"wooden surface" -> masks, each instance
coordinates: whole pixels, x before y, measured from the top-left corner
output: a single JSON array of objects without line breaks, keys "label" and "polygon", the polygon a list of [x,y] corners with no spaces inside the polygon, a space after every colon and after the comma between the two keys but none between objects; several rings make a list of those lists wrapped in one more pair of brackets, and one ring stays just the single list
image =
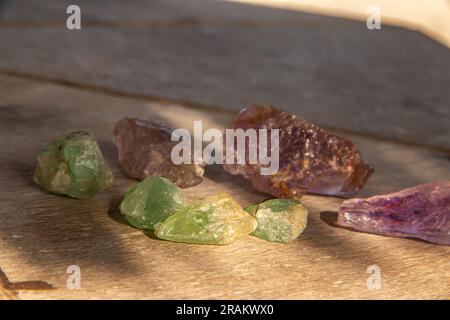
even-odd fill
[{"label": "wooden surface", "polygon": [[[304,196],[303,201],[310,211],[307,230],[295,241],[288,244],[269,243],[250,236],[229,246],[214,246],[181,244],[158,240],[152,234],[137,230],[125,224],[118,211],[123,192],[136,181],[124,177],[119,167],[111,133],[114,124],[123,116],[141,116],[161,120],[174,127],[191,127],[193,120],[203,120],[205,126],[222,128],[233,114],[191,108],[171,102],[123,97],[96,91],[8,76],[0,76],[0,135],[0,269],[0,296],[4,298],[35,299],[80,299],[113,298],[117,299],[198,298],[254,299],[359,298],[431,298],[450,299],[450,248],[415,240],[384,237],[350,231],[333,226],[333,215],[342,200],[334,197]],[[35,157],[41,148],[57,136],[77,129],[87,129],[95,135],[116,177],[116,182],[111,189],[89,200],[77,200],[45,193],[32,182]],[[437,179],[450,179],[450,155],[446,152],[364,136],[339,132],[353,140],[361,149],[367,161],[375,166],[376,172],[361,195],[365,196],[392,191]],[[208,167],[202,184],[186,190],[192,200],[226,190],[243,205],[266,199],[266,195],[254,191],[245,179],[225,174],[219,166]],[[71,264],[81,267],[81,290],[66,289],[67,269]],[[366,284],[368,276],[366,270],[372,264],[381,268],[381,289],[369,290]]]},{"label": "wooden surface", "polygon": [[422,0],[360,0],[358,1],[348,0],[244,0],[226,0],[228,1],[288,9],[296,11],[315,13],[358,20],[365,21],[369,15],[368,11],[368,7],[374,5],[380,8],[382,23],[404,27],[408,29],[419,31],[440,42],[449,47],[450,47],[450,4],[448,0],[437,0],[429,1],[425,7]]},{"label": "wooden surface", "polygon": [[[80,85],[100,86],[123,93],[172,98],[220,108],[236,112],[250,103],[275,104],[288,111],[300,114],[316,123],[426,145],[450,147],[449,121],[450,81],[450,52],[448,48],[422,34],[389,25],[384,19],[389,10],[382,5],[382,30],[368,30],[365,22],[258,5],[216,0],[112,0],[104,1],[76,0],[82,11],[82,30],[70,31],[65,27],[66,8],[74,0],[15,0],[0,2],[0,72],[39,77],[43,81],[54,79]],[[433,12],[433,21],[450,20],[448,11],[429,3],[417,7],[420,12]],[[387,0],[389,6],[416,15],[404,7],[412,7],[412,1],[406,1],[408,5],[400,4],[400,0]],[[291,0],[300,10],[312,1]],[[352,1],[352,7],[361,8],[367,1]],[[330,5],[345,1],[333,0]]]}]

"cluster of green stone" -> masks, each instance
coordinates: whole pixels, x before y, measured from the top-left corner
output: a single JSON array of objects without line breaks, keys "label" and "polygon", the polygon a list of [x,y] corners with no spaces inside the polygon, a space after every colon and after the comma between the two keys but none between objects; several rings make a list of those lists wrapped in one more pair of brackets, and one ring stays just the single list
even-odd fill
[{"label": "cluster of green stone", "polygon": [[[189,204],[183,190],[167,179],[156,176],[150,176],[130,188],[125,194],[119,210],[131,226],[141,229],[153,230],[158,238],[178,242],[209,244],[229,244],[250,234],[265,240],[277,242],[287,242],[296,238],[306,227],[308,211],[299,201],[288,199],[275,199],[252,205],[244,209],[226,193],[211,196]],[[60,194],[80,199],[92,197],[95,193],[105,190],[113,184],[113,175],[103,156],[95,139],[88,132],[78,131],[60,137],[43,149],[38,156],[34,177],[34,181],[50,193]]]},{"label": "cluster of green stone", "polygon": [[163,239],[178,242],[213,244],[229,244],[253,232],[256,228],[256,221],[252,216],[242,209],[238,203],[225,193],[218,194],[189,204],[183,190],[165,178],[155,176],[151,176],[136,184],[127,191],[120,206],[120,211],[127,221],[133,226],[140,229],[154,230],[156,237]]},{"label": "cluster of green stone", "polygon": [[152,176],[133,186],[125,195],[120,207],[120,211],[130,224],[136,228],[154,230],[156,236],[162,239],[179,242],[210,244],[229,244],[250,234],[265,240],[277,242],[288,242],[296,238],[306,227],[308,210],[296,200],[284,199],[269,200],[257,205],[253,205],[243,210],[239,204],[226,193],[220,193],[189,204],[183,191],[168,180],[160,177]]}]

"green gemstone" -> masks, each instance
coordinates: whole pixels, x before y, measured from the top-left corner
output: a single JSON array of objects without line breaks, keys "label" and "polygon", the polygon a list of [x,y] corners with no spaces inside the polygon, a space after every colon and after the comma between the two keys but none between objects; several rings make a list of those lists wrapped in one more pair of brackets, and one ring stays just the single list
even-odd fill
[{"label": "green gemstone", "polygon": [[39,153],[34,174],[34,181],[49,193],[61,194],[80,199],[91,197],[97,193],[106,189],[113,184],[114,177],[104,158],[94,137],[87,132],[81,131],[77,131],[60,137],[51,143]]},{"label": "green gemstone", "polygon": [[140,229],[153,229],[155,224],[163,221],[176,211],[186,204],[186,197],[184,191],[173,183],[165,178],[155,176],[151,176],[136,184],[127,191],[120,206],[120,210],[122,214],[131,225]]},{"label": "green gemstone", "polygon": [[299,201],[291,199],[272,199],[258,204],[250,205],[244,209],[257,219],[258,225],[256,230],[251,234],[262,239],[269,241],[286,243],[298,237],[306,227],[307,222],[308,210]]},{"label": "green gemstone", "polygon": [[169,217],[163,222],[155,225],[155,232],[156,236],[163,239],[177,242],[181,242],[205,244],[229,244],[244,237],[254,231],[256,227],[256,220],[243,210],[239,204],[226,193],[222,193],[217,195],[211,196],[184,207]]}]

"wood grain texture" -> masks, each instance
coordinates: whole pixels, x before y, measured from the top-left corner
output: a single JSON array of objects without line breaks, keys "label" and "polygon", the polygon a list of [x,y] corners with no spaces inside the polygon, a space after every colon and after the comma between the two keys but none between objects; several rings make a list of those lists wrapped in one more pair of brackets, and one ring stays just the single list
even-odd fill
[{"label": "wood grain texture", "polygon": [[382,24],[390,24],[421,32],[449,47],[450,47],[450,3],[446,0],[436,0],[429,3],[430,5],[425,8],[421,0],[396,1],[386,0],[361,0],[356,2],[351,0],[303,0],[300,2],[296,0],[228,0],[228,1],[287,9],[296,11],[307,12],[359,20],[366,22],[369,13],[367,13],[369,6],[377,5],[382,13]]},{"label": "wood grain texture", "polygon": [[[358,21],[248,4],[223,1],[198,0],[106,1],[76,0],[82,10],[82,30],[73,32],[66,29],[64,22],[66,8],[73,0],[46,0],[45,4],[31,0],[5,1],[0,16],[0,70],[55,79],[78,84],[107,87],[117,91],[136,94],[159,96],[216,106],[236,112],[244,105],[257,102],[276,104],[288,111],[301,114],[315,123],[419,143],[450,148],[449,122],[450,116],[450,92],[447,88],[450,81],[450,49],[419,33],[388,25],[384,18],[387,13],[382,5],[383,19],[382,30],[368,30],[365,21]],[[348,7],[364,7],[364,1],[348,1]],[[439,10],[432,18],[436,21],[447,11]],[[292,0],[301,8],[305,5],[304,1]],[[396,1],[391,7],[402,8]],[[427,9],[436,7],[429,3]]]},{"label": "wood grain texture", "polygon": [[[161,120],[172,126],[190,128],[194,120],[203,120],[205,127],[223,127],[232,115],[191,109],[180,105],[135,99],[122,98],[61,86],[0,76],[0,135],[0,266],[11,283],[27,281],[46,281],[54,290],[25,290],[21,287],[15,287],[19,299],[112,299],[173,299],[177,298],[274,299],[342,298],[357,299],[411,298],[446,299],[450,298],[450,248],[410,239],[392,238],[355,232],[333,226],[333,216],[342,200],[334,197],[304,196],[303,201],[310,211],[307,230],[295,241],[288,244],[270,243],[250,236],[244,240],[228,246],[213,246],[173,243],[156,239],[151,233],[137,230],[125,224],[117,209],[125,190],[136,182],[125,177],[119,168],[111,132],[115,123],[123,116],[141,116]],[[88,200],[77,200],[45,193],[32,182],[35,158],[40,149],[57,136],[77,129],[87,129],[95,135],[116,177],[116,182],[111,189]],[[353,135],[349,137],[359,146],[368,162],[376,166],[376,172],[361,195],[389,192],[414,185],[439,179],[450,179],[449,155],[426,149]],[[204,182],[186,190],[192,200],[226,190],[243,205],[269,198],[255,191],[245,179],[226,174],[218,165],[207,168]],[[366,283],[368,276],[366,270],[371,264],[381,267],[382,287],[378,290],[368,290]],[[81,290],[66,289],[67,268],[70,264],[81,267]]]}]

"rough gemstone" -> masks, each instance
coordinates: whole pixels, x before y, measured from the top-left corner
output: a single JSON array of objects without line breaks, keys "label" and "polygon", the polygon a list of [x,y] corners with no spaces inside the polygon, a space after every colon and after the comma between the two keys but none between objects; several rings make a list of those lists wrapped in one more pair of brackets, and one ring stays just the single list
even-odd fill
[{"label": "rough gemstone", "polygon": [[286,243],[297,238],[302,233],[306,227],[308,214],[308,210],[299,201],[292,199],[272,199],[261,203],[248,206],[245,210],[253,216],[257,221],[257,229],[251,234],[255,236],[268,241]]},{"label": "rough gemstone", "polygon": [[196,202],[185,207],[170,216],[163,222],[155,225],[155,233],[157,237],[167,240],[178,242],[182,242],[204,244],[229,244],[244,237],[254,231],[256,227],[256,220],[243,210],[239,204],[226,193],[211,196]]},{"label": "rough gemstone", "polygon": [[[348,140],[330,133],[309,122],[298,116],[278,110],[272,107],[253,105],[242,110],[226,128],[231,129],[279,129],[279,171],[272,175],[261,175],[261,161],[255,164],[224,164],[224,170],[235,175],[239,174],[250,180],[252,184],[257,190],[268,193],[280,198],[299,198],[305,193],[309,193],[349,197],[357,193],[365,184],[374,171],[373,167],[364,163],[363,157],[354,144]],[[246,139],[246,151],[248,152],[249,141]]]},{"label": "rough gemstone", "polygon": [[366,199],[352,199],[343,202],[339,209],[338,216],[338,224],[342,226],[348,227],[365,232],[397,237],[406,237],[417,238],[439,244],[450,245],[450,181],[437,182],[420,185],[397,192],[385,195],[374,196]]},{"label": "rough gemstone", "polygon": [[87,132],[83,131],[78,131],[60,137],[52,142],[39,153],[34,174],[34,181],[48,192],[58,194],[66,195],[71,197],[80,199],[92,197],[96,193],[105,190],[113,184],[113,175],[101,152],[99,147],[94,137]]},{"label": "rough gemstone", "polygon": [[164,178],[155,176],[151,176],[136,184],[125,193],[124,198],[119,207],[120,211],[127,221],[133,226],[140,229],[153,229],[155,224],[164,220],[176,211],[183,207],[186,203],[187,199],[184,191],[168,180]]},{"label": "rough gemstone", "polygon": [[204,164],[174,164],[171,158],[172,148],[179,142],[171,140],[172,129],[161,123],[140,118],[122,118],[116,125],[114,129],[115,142],[118,149],[119,162],[123,170],[129,177],[142,180],[149,176],[160,176],[168,179],[183,188],[195,185],[202,181],[204,170]]}]

